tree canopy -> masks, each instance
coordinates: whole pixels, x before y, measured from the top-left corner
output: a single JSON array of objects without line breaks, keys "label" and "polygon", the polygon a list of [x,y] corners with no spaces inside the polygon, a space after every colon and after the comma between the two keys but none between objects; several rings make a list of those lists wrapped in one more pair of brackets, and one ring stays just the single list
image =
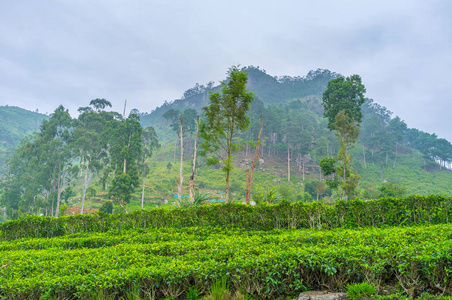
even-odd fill
[{"label": "tree canopy", "polygon": [[228,79],[221,83],[221,93],[217,91],[210,93],[209,98],[209,105],[203,108],[205,119],[201,126],[201,136],[203,140],[201,153],[205,155],[210,155],[206,161],[208,165],[213,165],[221,163],[226,174],[226,191],[225,195],[227,203],[229,196],[229,175],[232,168],[233,154],[241,148],[241,144],[237,139],[239,132],[243,131],[249,126],[250,121],[247,115],[250,105],[254,98],[252,93],[247,89],[246,85],[248,78],[245,70],[239,70],[237,66],[232,66],[228,72]]}]

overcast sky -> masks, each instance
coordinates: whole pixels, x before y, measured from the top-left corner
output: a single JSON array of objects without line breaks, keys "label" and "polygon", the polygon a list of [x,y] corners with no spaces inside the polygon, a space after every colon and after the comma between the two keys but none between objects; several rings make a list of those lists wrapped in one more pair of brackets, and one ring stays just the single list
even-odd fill
[{"label": "overcast sky", "polygon": [[323,68],[345,75],[360,74],[367,89],[367,96],[388,108],[407,122],[409,126],[433,133],[452,141],[452,79],[452,1],[419,0],[361,1],[294,0],[288,1],[245,0],[211,1],[184,0],[138,1],[76,1],[53,0],[31,1],[2,1],[0,13],[0,105],[12,105],[42,112],[51,112],[61,103],[75,116],[78,107],[85,106],[94,98],[105,98],[112,102],[114,111],[122,111],[124,99],[128,98],[128,107],[148,112],[165,102],[180,98],[184,91],[198,83],[223,80],[228,67],[236,64],[260,66],[271,75],[305,75],[309,70]]}]

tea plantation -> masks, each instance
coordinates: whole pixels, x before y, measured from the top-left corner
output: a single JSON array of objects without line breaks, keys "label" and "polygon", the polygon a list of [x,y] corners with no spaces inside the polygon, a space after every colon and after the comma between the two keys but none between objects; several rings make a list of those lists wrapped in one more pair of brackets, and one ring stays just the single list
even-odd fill
[{"label": "tea plantation", "polygon": [[237,204],[201,206],[187,209],[158,209],[115,215],[74,216],[57,218],[29,217],[0,225],[0,299],[188,299],[189,289],[204,297],[212,297],[213,287],[223,279],[230,293],[242,294],[244,299],[293,299],[304,290],[346,290],[348,285],[365,282],[375,287],[380,295],[388,290],[395,291],[404,297],[418,297],[426,293],[438,297],[452,294],[452,225],[450,221],[452,198],[439,196],[422,197],[414,196],[403,199],[389,198],[371,201],[358,200],[328,205],[320,203],[286,203],[253,207]]}]

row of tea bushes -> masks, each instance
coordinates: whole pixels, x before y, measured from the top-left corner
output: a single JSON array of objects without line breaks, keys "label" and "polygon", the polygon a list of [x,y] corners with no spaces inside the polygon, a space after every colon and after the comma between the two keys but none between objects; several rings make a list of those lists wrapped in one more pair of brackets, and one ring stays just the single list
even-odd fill
[{"label": "row of tea bushes", "polygon": [[452,295],[452,224],[388,228],[336,229],[325,231],[278,229],[267,231],[251,231],[238,228],[210,227],[165,228],[119,232],[80,234],[49,238],[2,241],[0,251],[0,298],[15,299],[71,299],[76,298],[87,299],[95,293],[123,295],[132,290],[140,290],[141,296],[159,299],[167,297],[181,297],[191,285],[207,293],[211,284],[221,278],[227,277],[233,290],[240,290],[261,299],[274,299],[300,292],[304,289],[328,288],[332,290],[343,289],[347,284],[366,280],[375,286],[400,284],[410,297],[426,290],[440,294]]},{"label": "row of tea bushes", "polygon": [[29,237],[51,237],[82,232],[106,232],[110,230],[115,230],[119,231],[140,228],[207,226],[238,227],[250,230],[271,230],[275,228],[300,228],[325,229],[345,227],[350,228],[356,228],[368,226],[375,226],[379,227],[422,224],[443,224],[451,222],[452,210],[452,197],[446,197],[438,195],[430,196],[410,196],[403,199],[385,198],[376,200],[364,201],[359,199],[350,201],[338,201],[334,206],[318,202],[306,203],[300,202],[290,203],[286,202],[276,205],[249,206],[240,204],[228,204],[204,205],[185,209],[173,208],[162,208],[140,211],[135,211],[129,214],[116,214],[78,215],[58,218],[29,216],[21,219],[0,224],[0,240],[8,240]]}]

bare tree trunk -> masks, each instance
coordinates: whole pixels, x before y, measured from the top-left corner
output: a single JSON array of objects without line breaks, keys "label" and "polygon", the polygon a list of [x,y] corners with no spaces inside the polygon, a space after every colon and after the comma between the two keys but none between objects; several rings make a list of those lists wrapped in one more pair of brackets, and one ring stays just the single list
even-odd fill
[{"label": "bare tree trunk", "polygon": [[255,153],[254,159],[251,165],[251,173],[250,170],[246,170],[246,189],[245,193],[246,197],[246,204],[250,205],[251,192],[251,188],[253,176],[259,155],[259,149],[261,142],[261,136],[263,125],[263,119],[261,115],[260,120],[260,130],[258,136],[258,140]]},{"label": "bare tree trunk", "polygon": [[85,170],[85,177],[84,181],[82,198],[81,207],[80,213],[83,214],[84,209],[84,205],[86,196],[86,191],[92,179],[93,175],[92,172],[88,178],[89,168],[89,160],[87,160],[87,162]]},{"label": "bare tree trunk", "polygon": [[126,208],[122,203],[121,201],[117,201],[118,204],[123,208],[126,213],[127,214],[128,214],[128,210]]},{"label": "bare tree trunk", "polygon": [[92,173],[91,173],[88,178],[86,185],[86,187],[84,187],[82,201],[81,209],[80,213],[83,214],[85,198],[86,198],[86,191],[92,179],[94,174]]},{"label": "bare tree trunk", "polygon": [[[347,152],[347,147],[345,143],[344,144],[344,153],[343,158],[344,156],[343,161],[344,161],[343,174],[343,181],[345,187],[346,184],[346,169],[345,165],[346,159],[348,153]],[[347,194],[347,198],[348,200],[348,196]]]},{"label": "bare tree trunk", "polygon": [[174,153],[173,160],[176,161],[175,157],[176,155],[177,141],[177,139],[174,144]]},{"label": "bare tree trunk", "polygon": [[395,168],[397,159],[398,151],[397,152],[398,148],[398,144],[396,141],[395,154],[395,158],[393,166],[393,168]]},{"label": "bare tree trunk", "polygon": [[303,182],[305,179],[305,163],[304,158],[302,162],[303,174]]},{"label": "bare tree trunk", "polygon": [[55,217],[58,217],[59,211],[59,207],[61,191],[61,158],[59,161],[59,169],[57,183],[57,204],[55,213]]},{"label": "bare tree trunk", "polygon": [[57,205],[55,213],[55,217],[58,217],[60,204],[62,189],[63,184],[63,180],[65,176],[65,173],[67,169],[67,164],[66,164],[61,173],[61,161],[60,159],[59,166],[58,184],[57,197]]},{"label": "bare tree trunk", "polygon": [[226,180],[225,197],[225,203],[228,203],[229,199],[229,174],[230,176],[229,172],[229,168],[226,172]]},{"label": "bare tree trunk", "polygon": [[365,147],[363,143],[362,145],[363,151],[364,165],[365,169],[367,169],[366,161],[365,152]]},{"label": "bare tree trunk", "polygon": [[181,151],[180,166],[180,182],[178,187],[179,195],[179,203],[181,203],[182,198],[182,194],[183,176],[183,156],[184,152],[183,135],[183,118],[181,117],[179,118],[180,122],[180,147]]},{"label": "bare tree trunk", "polygon": [[145,176],[143,176],[142,187],[142,192],[141,205],[141,209],[145,208],[144,207],[144,203],[145,187]]},{"label": "bare tree trunk", "polygon": [[[80,165],[84,165],[84,157],[83,155],[80,163]],[[83,174],[83,170],[84,169],[80,168],[80,178]]]},{"label": "bare tree trunk", "polygon": [[287,144],[287,160],[288,176],[288,182],[290,182],[290,172],[291,174],[290,169],[290,154],[289,141]]},{"label": "bare tree trunk", "polygon": [[197,126],[194,142],[194,150],[193,157],[192,170],[189,182],[190,190],[190,202],[193,203],[194,201],[194,180],[196,163],[197,149],[197,138],[199,131],[199,116],[197,116],[196,124]]},{"label": "bare tree trunk", "polygon": [[297,156],[296,163],[297,161],[298,173],[302,172],[301,171],[301,158],[302,160],[301,155],[301,153],[298,153]]}]

